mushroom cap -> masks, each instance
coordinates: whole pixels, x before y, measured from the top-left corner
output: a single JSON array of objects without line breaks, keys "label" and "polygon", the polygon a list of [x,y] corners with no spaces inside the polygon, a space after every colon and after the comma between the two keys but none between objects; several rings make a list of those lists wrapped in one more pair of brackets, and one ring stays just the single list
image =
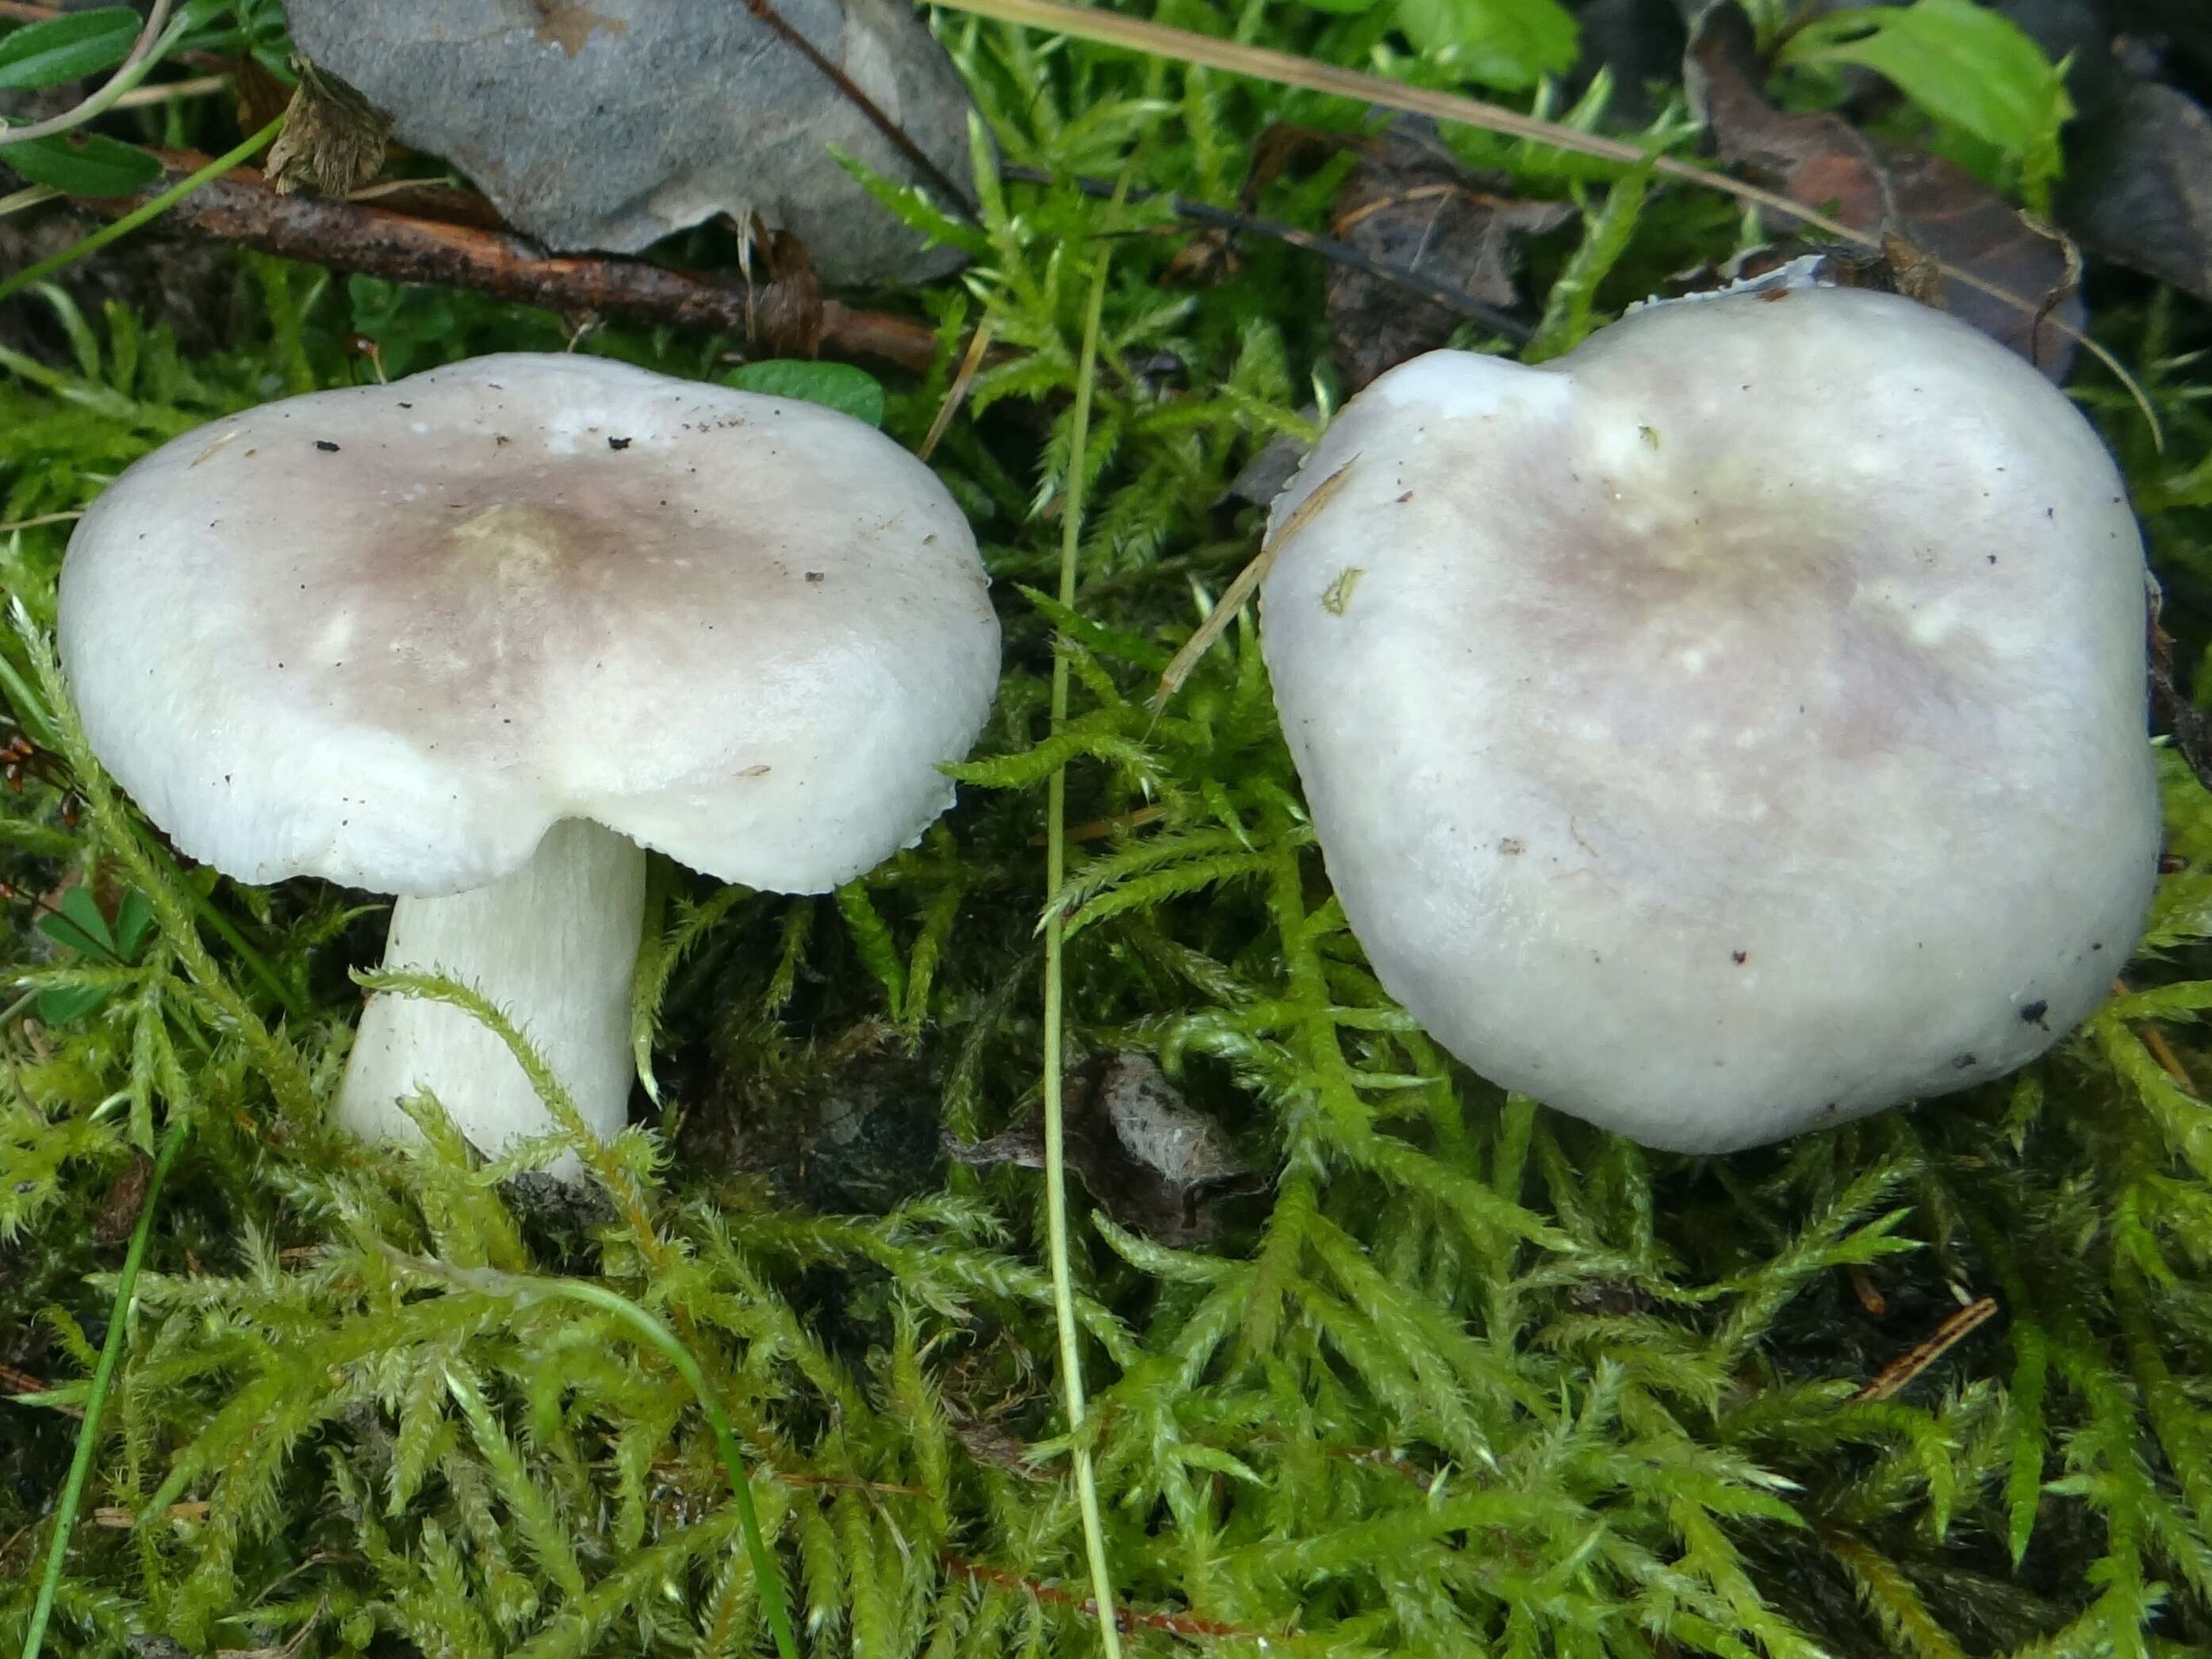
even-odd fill
[{"label": "mushroom cap", "polygon": [[1865,290],[1784,290],[1646,307],[1544,367],[1441,350],[1392,370],[1345,407],[1273,511],[1277,532],[1325,479],[1344,477],[1280,548],[1263,589],[1266,658],[1334,886],[1383,985],[1460,1059],[1496,1082],[1656,1147],[1732,1150],[2000,1075],[2045,1050],[2098,1004],[2136,939],[2154,884],[2160,817],[2146,731],[2145,565],[2120,477],[2087,422],[2029,366],[1966,325],[1909,301]]},{"label": "mushroom cap", "polygon": [[475,359],[386,385],[331,391],[264,405],[197,429],[131,465],[95,502],[74,534],[60,580],[59,644],[94,750],[187,854],[251,882],[305,873],[384,891],[428,896],[479,886],[519,867],[556,821],[588,817],[723,879],[784,891],[826,890],[914,841],[952,798],[938,763],[965,754],[986,717],[999,671],[999,630],[973,534],[953,500],[924,465],[872,428],[828,409],[678,380],[587,356],[515,354]]}]

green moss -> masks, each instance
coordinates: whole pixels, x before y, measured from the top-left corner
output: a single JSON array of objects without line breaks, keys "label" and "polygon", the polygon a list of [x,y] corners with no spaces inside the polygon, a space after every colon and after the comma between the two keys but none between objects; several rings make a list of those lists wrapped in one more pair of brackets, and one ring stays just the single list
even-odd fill
[{"label": "green moss", "polygon": [[[17,903],[12,976],[27,990],[101,984],[105,1000],[67,1024],[0,1029],[0,1359],[55,1383],[42,1404],[0,1403],[0,1651],[18,1641],[118,1255],[93,1234],[109,1185],[175,1114],[195,1131],[159,1212],[132,1331],[58,1607],[55,1651],[115,1651],[136,1631],[204,1649],[273,1644],[315,1621],[314,1652],[742,1654],[767,1643],[715,1443],[684,1379],[606,1308],[515,1294],[501,1274],[591,1279],[665,1319],[733,1419],[803,1631],[816,1651],[943,1656],[1091,1651],[1084,1545],[1059,1395],[1038,1177],[937,1164],[930,1136],[994,1132],[1037,1091],[1045,780],[1065,765],[1076,842],[1060,894],[1072,1040],[1147,1048],[1275,1182],[1223,1208],[1209,1249],[1170,1250],[1080,1209],[1072,1251],[1108,1553],[1135,1650],[1431,1655],[2174,1654],[2212,1641],[2212,1108],[2167,1062],[2212,1078],[2193,1023],[2212,1000],[2212,799],[2170,764],[2171,875],[2129,995],[2014,1082],[1725,1160],[1652,1154],[1488,1089],[1449,1065],[1378,989],[1327,890],[1248,620],[1230,628],[1164,712],[1149,702],[1157,674],[1253,548],[1257,514],[1224,501],[1234,472],[1304,404],[1322,347],[1318,269],[1269,243],[1218,287],[1170,292],[1164,210],[992,181],[969,284],[931,294],[943,347],[927,377],[889,387],[888,429],[918,442],[984,306],[1008,355],[981,372],[936,458],[984,536],[1007,627],[1008,679],[955,813],[926,842],[830,901],[769,899],[661,867],[635,1024],[662,1114],[603,1151],[591,1200],[474,1161],[433,1109],[422,1150],[365,1152],[320,1121],[380,921],[312,883],[259,893],[167,867],[94,776],[80,811],[33,776],[0,817],[0,877],[34,895],[75,870],[146,896],[159,929],[133,962],[56,956]],[[0,357],[0,500],[9,521],[79,508],[133,455],[227,409],[366,374],[344,342],[368,327],[413,368],[469,351],[561,343],[541,313],[246,261],[227,350],[187,362],[126,309],[88,321],[50,295],[70,364]],[[1265,121],[1346,114],[1317,100],[963,22],[951,30],[1008,159],[1226,199]],[[2125,460],[2187,641],[2205,641],[2209,413],[2189,382],[2205,321],[2161,300],[2109,308],[2102,335],[2141,374],[2168,428],[2166,453],[2090,369],[2085,395]],[[1731,251],[1731,215],[1615,170],[1544,319],[1560,348],[1665,271]],[[1054,603],[1069,404],[1092,274],[1110,250],[1073,611]],[[824,1174],[812,1115],[891,1091],[904,1115],[906,1182]],[[0,538],[0,579],[46,630],[66,524]],[[1889,1399],[1861,1389],[1972,1299],[1999,1311]],[[697,375],[727,343],[612,327],[584,347]],[[1270,210],[1313,223],[1326,183],[1285,185]],[[1071,671],[1070,719],[1047,735],[1054,653]],[[39,685],[37,651],[0,638],[13,684]],[[210,904],[267,970],[206,924]]]}]

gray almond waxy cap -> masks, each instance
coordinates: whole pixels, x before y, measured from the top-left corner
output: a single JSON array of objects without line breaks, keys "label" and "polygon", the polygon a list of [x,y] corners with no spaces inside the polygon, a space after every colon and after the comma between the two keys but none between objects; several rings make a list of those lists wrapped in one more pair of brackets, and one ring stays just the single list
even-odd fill
[{"label": "gray almond waxy cap", "polygon": [[390,384],[300,397],[213,422],[132,465],[78,526],[61,579],[59,642],[94,748],[183,851],[248,882],[307,874],[390,893],[436,895],[480,886],[520,866],[556,821],[587,817],[720,878],[788,892],[827,890],[913,841],[951,799],[939,763],[965,753],[985,719],[997,678],[999,632],[971,531],[929,470],[887,438],[844,415],[577,356],[481,357]]},{"label": "gray almond waxy cap", "polygon": [[[1455,351],[1422,356],[1382,376],[1341,411],[1273,512],[1280,554],[1263,587],[1265,653],[1333,884],[1383,984],[1455,1054],[1487,1078],[1655,1146],[1707,1151],[1741,1147],[2003,1074],[2045,1050],[2099,1003],[2135,942],[2154,883],[2160,823],[2145,723],[2145,566],[2119,476],[2092,428],[2033,369],[1969,327],[1905,299],[1864,291],[1785,289],[1644,308],[1541,368]],[[1343,476],[1293,534],[1291,515],[1340,471]]]}]

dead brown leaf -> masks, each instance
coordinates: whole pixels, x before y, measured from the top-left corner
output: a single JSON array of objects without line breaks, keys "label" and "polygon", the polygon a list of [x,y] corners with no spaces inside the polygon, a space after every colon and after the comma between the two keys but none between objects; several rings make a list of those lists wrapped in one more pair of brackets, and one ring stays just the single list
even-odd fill
[{"label": "dead brown leaf", "polygon": [[2212,304],[2212,114],[2182,92],[2160,83],[2135,83],[2093,126],[2072,166],[2063,204],[2064,223],[2096,254]]},{"label": "dead brown leaf", "polygon": [[[1361,147],[1359,163],[1338,192],[1330,234],[1381,264],[1412,270],[1499,309],[1516,307],[1522,299],[1513,275],[1515,244],[1521,238],[1554,230],[1574,216],[1567,204],[1524,201],[1503,194],[1504,179],[1466,168],[1441,141],[1432,121],[1402,117]],[[1326,293],[1333,354],[1348,392],[1357,392],[1389,368],[1446,343],[1464,314],[1356,267],[1332,266]]]},{"label": "dead brown leaf", "polygon": [[[1262,1177],[1239,1159],[1217,1121],[1191,1109],[1149,1054],[1121,1050],[1098,1057],[1068,1074],[1064,1139],[1066,1164],[1117,1224],[1174,1247],[1201,1243],[1213,1233],[1212,1203],[1223,1197],[1258,1188]],[[1006,1132],[977,1144],[946,1140],[948,1154],[961,1164],[1041,1168],[1045,1159],[1042,1109]]]},{"label": "dead brown leaf", "polygon": [[1000,1423],[955,1418],[948,1424],[953,1437],[974,1460],[1000,1468],[1032,1481],[1043,1481],[1053,1477],[1036,1462],[1031,1461],[1030,1445]]},{"label": "dead brown leaf", "polygon": [[253,132],[288,111],[295,89],[283,81],[249,52],[234,61],[231,70],[238,125],[243,131]]},{"label": "dead brown leaf", "polygon": [[2078,331],[2087,313],[2078,296],[2067,292],[2069,264],[2063,242],[2033,223],[1966,171],[1942,156],[1893,152],[1833,113],[1783,112],[1766,101],[1752,24],[1735,0],[1721,0],[1702,15],[1685,59],[1686,83],[1713,153],[1762,183],[1854,228],[1897,235],[1924,253],[2019,295],[2064,297],[2034,317],[1962,284],[1951,284],[1948,310],[2034,362],[2054,380],[2063,380],[2076,348],[2060,324]]},{"label": "dead brown leaf", "polygon": [[268,150],[264,173],[281,194],[304,189],[328,197],[342,198],[367,183],[380,170],[388,148],[392,125],[357,91],[337,76],[296,56],[290,62],[300,80],[285,111],[287,125]]},{"label": "dead brown leaf", "polygon": [[781,343],[776,349],[810,357],[817,355],[823,331],[824,307],[822,280],[814,268],[807,245],[788,229],[769,229],[756,219],[747,225],[748,234],[741,243],[741,264],[747,276],[745,321],[749,332],[760,338]]},{"label": "dead brown leaf", "polygon": [[150,1184],[153,1160],[142,1150],[133,1149],[130,1163],[113,1178],[95,1212],[93,1225],[94,1238],[100,1245],[112,1247],[127,1240],[137,1224]]},{"label": "dead brown leaf", "polygon": [[1905,237],[1892,231],[1882,235],[1882,251],[1895,292],[1936,309],[1948,309],[1947,289],[1939,259]]}]

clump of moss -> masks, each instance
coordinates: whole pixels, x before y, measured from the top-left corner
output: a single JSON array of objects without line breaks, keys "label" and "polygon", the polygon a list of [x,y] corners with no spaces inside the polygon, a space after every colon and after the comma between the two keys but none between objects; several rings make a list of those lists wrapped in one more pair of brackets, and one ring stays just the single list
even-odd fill
[{"label": "clump of moss", "polygon": [[[1248,624],[1233,626],[1163,713],[1149,702],[1158,672],[1253,547],[1257,518],[1228,485],[1267,438],[1304,431],[1319,273],[1293,250],[1257,244],[1223,283],[1181,294],[1158,286],[1177,241],[1166,208],[984,178],[980,228],[899,205],[976,256],[968,288],[927,294],[944,346],[930,374],[890,389],[889,425],[917,442],[946,395],[964,331],[987,313],[1008,353],[979,374],[936,459],[984,535],[1008,629],[1008,678],[957,811],[925,842],[830,900],[771,900],[662,870],[641,1009],[660,1112],[608,1148],[585,1199],[474,1158],[428,1105],[418,1152],[344,1146],[320,1121],[374,922],[313,883],[258,892],[166,866],[72,743],[38,663],[66,525],[9,532],[0,569],[28,625],[0,642],[12,708],[76,773],[29,777],[0,816],[0,876],[26,896],[79,881],[108,918],[137,890],[158,923],[127,959],[59,949],[17,902],[13,975],[35,996],[0,1030],[0,1363],[54,1385],[42,1404],[0,1407],[0,1647],[19,1638],[110,1293],[131,1171],[170,1121],[192,1130],[160,1206],[89,1496],[58,1601],[58,1646],[94,1652],[154,1632],[196,1650],[276,1646],[313,1624],[321,1652],[737,1654],[763,1648],[759,1602],[714,1443],[685,1381],[606,1308],[514,1295],[507,1275],[586,1277],[657,1313],[696,1358],[753,1464],[752,1491],[816,1650],[973,1656],[1092,1650],[1036,1176],[939,1162],[936,1130],[977,1139],[1021,1114],[1039,1083],[1044,793],[1063,768],[1072,823],[1063,1000],[1077,1042],[1146,1049],[1274,1182],[1200,1249],[1169,1249],[1084,1209],[1073,1255],[1107,1553],[1138,1650],[1416,1654],[2188,1653],[2212,1640],[2212,1077],[2191,1024],[2212,998],[2212,797],[2168,766],[2171,872],[2129,988],[2052,1058],[2004,1086],[1729,1159],[1655,1155],[1491,1091],[1453,1066],[1379,992],[1327,890]],[[550,342],[544,315],[258,262],[226,349],[185,356],[119,305],[94,321],[43,294],[68,360],[0,354],[0,512],[10,522],[80,508],[133,455],[227,409],[366,372],[345,343],[364,324],[428,358]],[[977,26],[957,41],[1005,155],[1063,179],[1130,157],[1134,181],[1224,200],[1261,125],[1343,110]],[[2163,568],[2193,571],[2212,543],[2197,474],[2212,421],[2185,380],[2203,319],[2124,295],[2101,324],[2167,423],[2160,455],[2118,393],[2087,393],[2126,462]],[[1587,205],[1574,291],[1617,308],[1661,272],[1730,252],[1735,228],[1705,202],[1630,179]],[[1086,295],[1107,264],[1073,610],[1053,600]],[[725,343],[610,327],[585,345],[676,373],[708,373]],[[1911,1351],[1985,1297],[1996,1311],[1914,1371]],[[1284,216],[1312,218],[1327,176],[1282,187]],[[1519,154],[1523,189],[1569,194],[1543,155]],[[1054,659],[1073,685],[1066,723],[1048,720]],[[204,922],[212,907],[262,965]]]}]

